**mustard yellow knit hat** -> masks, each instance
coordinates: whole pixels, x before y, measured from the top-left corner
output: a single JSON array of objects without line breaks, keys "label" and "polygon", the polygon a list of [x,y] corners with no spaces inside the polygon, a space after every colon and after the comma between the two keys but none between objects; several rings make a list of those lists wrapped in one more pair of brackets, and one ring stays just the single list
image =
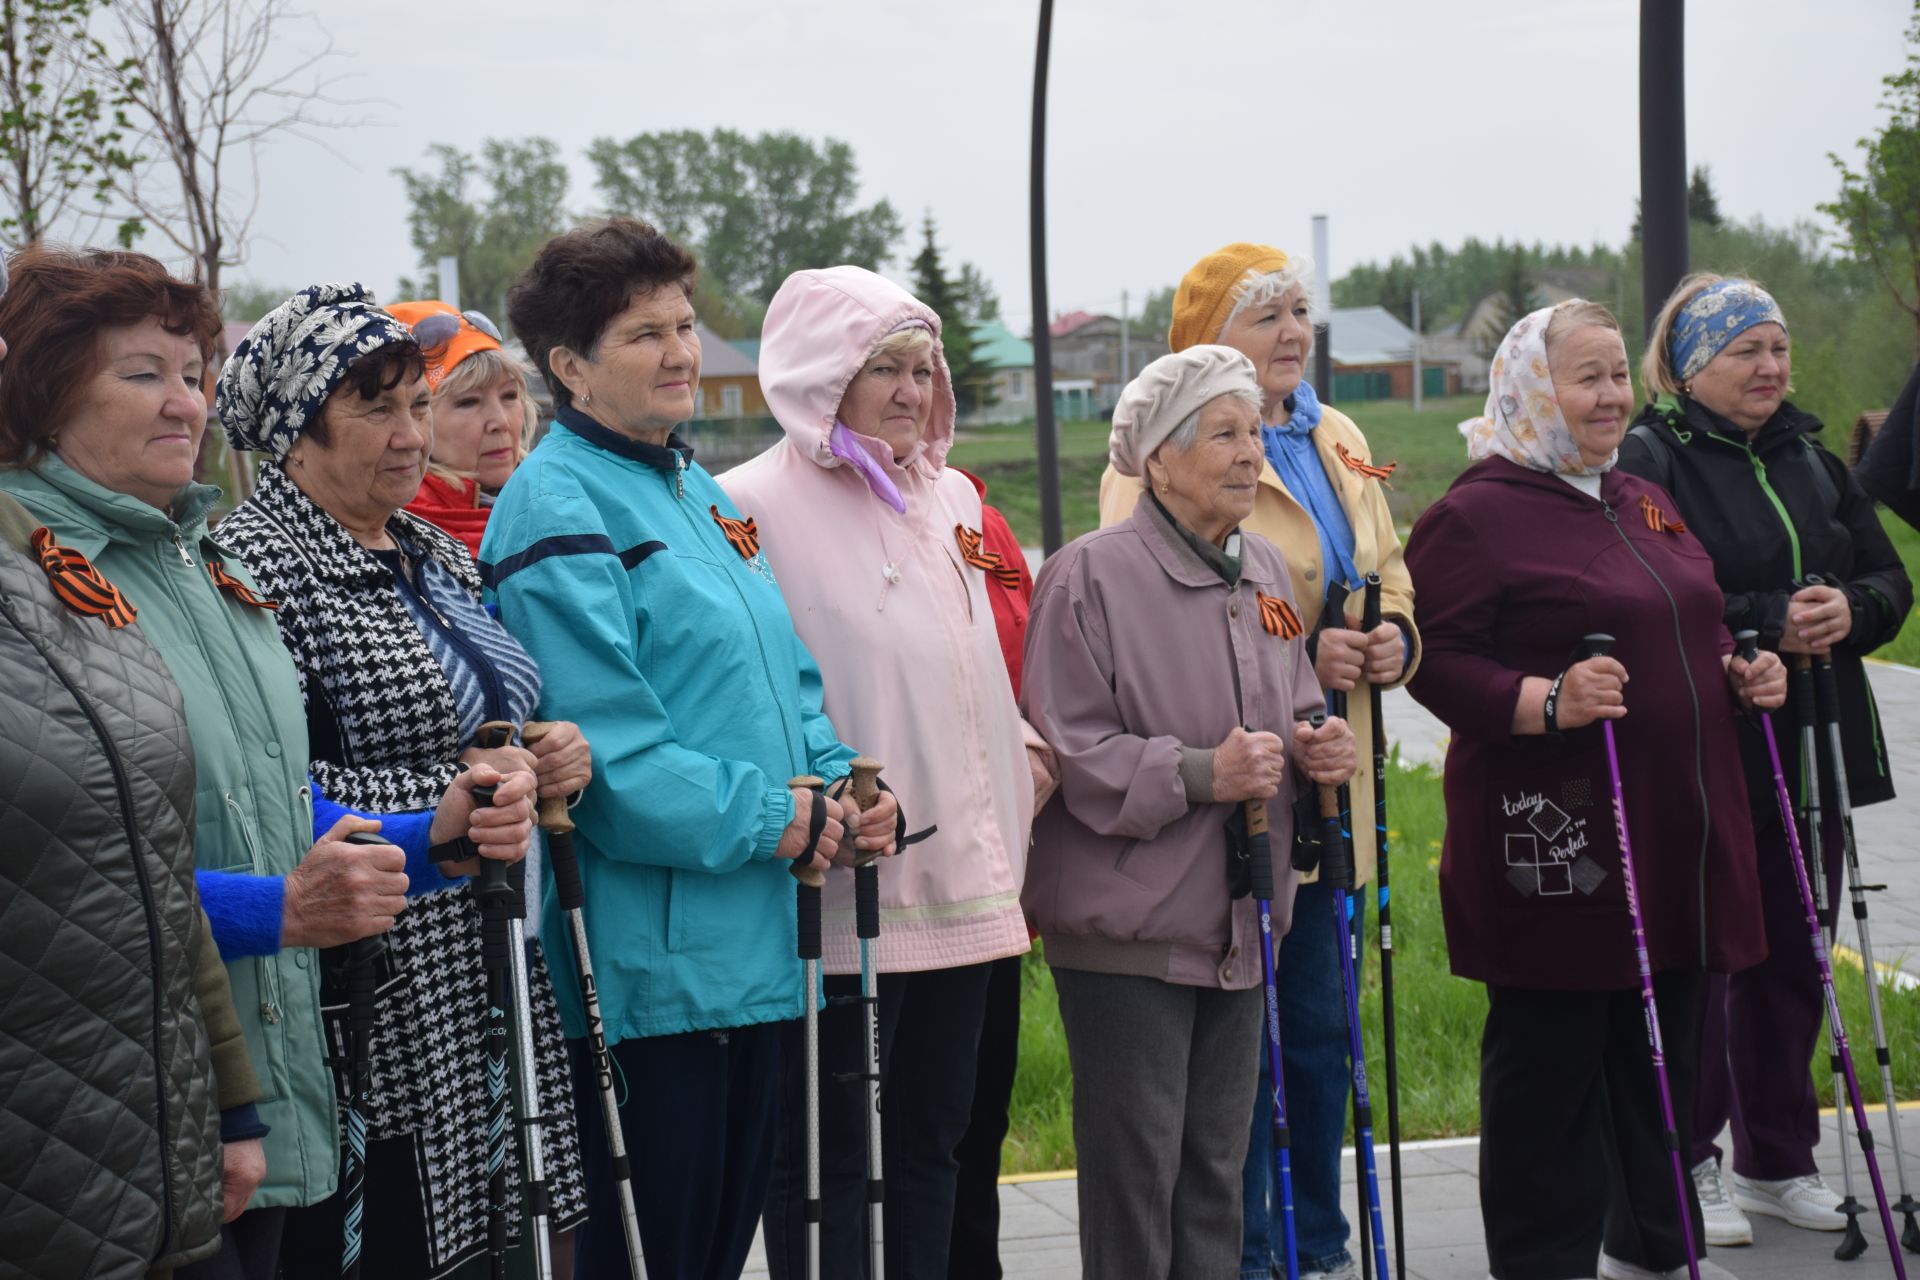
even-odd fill
[{"label": "mustard yellow knit hat", "polygon": [[1250,270],[1267,274],[1285,269],[1290,261],[1286,252],[1268,245],[1236,241],[1204,257],[1187,272],[1176,290],[1168,336],[1169,348],[1176,353],[1197,344],[1217,342],[1235,301],[1239,284]]}]

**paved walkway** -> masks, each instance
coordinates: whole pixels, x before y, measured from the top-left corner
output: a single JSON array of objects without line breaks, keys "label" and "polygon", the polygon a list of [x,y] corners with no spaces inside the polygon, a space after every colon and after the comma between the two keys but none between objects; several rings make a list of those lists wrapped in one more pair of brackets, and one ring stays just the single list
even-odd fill
[{"label": "paved walkway", "polygon": [[[1899,798],[1855,815],[1864,879],[1890,888],[1869,898],[1877,960],[1903,962],[1907,974],[1920,974],[1920,808],[1920,670],[1878,663],[1869,668],[1894,765]],[[1406,1197],[1407,1275],[1415,1280],[1481,1280],[1487,1273],[1478,1195],[1478,1140],[1469,1138],[1407,1145],[1402,1154]],[[1002,1184],[1002,1258],[1007,1276],[1033,1280],[1074,1280],[1080,1275],[1075,1180],[1068,1173]],[[1865,1256],[1844,1265],[1831,1257],[1836,1235],[1803,1231],[1772,1219],[1756,1218],[1754,1246],[1712,1250],[1713,1260],[1744,1280],[1854,1280],[1893,1273],[1856,1145],[1853,1154],[1858,1197],[1870,1210],[1862,1224],[1871,1246]],[[1388,694],[1385,712],[1403,761],[1439,766],[1443,758],[1446,730],[1403,691]],[[1920,1103],[1909,1103],[1900,1114],[1910,1176],[1920,1175]],[[1841,1187],[1835,1121],[1827,1117],[1818,1159],[1831,1185]],[[1890,1195],[1897,1197],[1885,1111],[1876,1107],[1871,1118]],[[1354,1203],[1352,1151],[1342,1163],[1347,1203]],[[766,1273],[757,1246],[747,1274]],[[1386,1151],[1377,1152],[1381,1179],[1386,1179]],[[1920,1276],[1920,1257],[1907,1255],[1906,1261]],[[1894,1046],[1895,1053],[1920,1052],[1920,1046]],[[1862,1081],[1871,1097],[1877,1086]]]}]

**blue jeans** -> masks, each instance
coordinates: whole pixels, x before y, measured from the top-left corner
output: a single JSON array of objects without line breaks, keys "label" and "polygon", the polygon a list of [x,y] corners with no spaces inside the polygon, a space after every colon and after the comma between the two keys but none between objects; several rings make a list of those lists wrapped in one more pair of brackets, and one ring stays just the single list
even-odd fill
[{"label": "blue jeans", "polygon": [[[1349,1226],[1340,1203],[1340,1157],[1352,1092],[1346,1016],[1334,931],[1331,889],[1317,881],[1297,888],[1290,929],[1278,948],[1276,976],[1295,1212],[1298,1267],[1301,1273],[1332,1270],[1350,1263]],[[1284,1229],[1275,1216],[1270,1073],[1264,1029],[1259,1045],[1261,1075],[1243,1177],[1244,1229],[1241,1276],[1253,1280],[1284,1273]],[[1365,886],[1351,895],[1354,934],[1364,942],[1367,897],[1373,886]]]}]

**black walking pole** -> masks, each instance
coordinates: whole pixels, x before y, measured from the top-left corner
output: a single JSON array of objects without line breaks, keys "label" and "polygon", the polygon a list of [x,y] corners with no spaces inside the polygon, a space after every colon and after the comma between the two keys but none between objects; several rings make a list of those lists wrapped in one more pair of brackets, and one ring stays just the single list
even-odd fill
[{"label": "black walking pole", "polygon": [[[594,1069],[602,1103],[602,1112],[632,1280],[646,1280],[632,1182],[631,1162],[627,1156],[584,921],[584,892],[572,835],[574,829],[564,797],[555,796],[539,800],[539,823],[548,836],[547,851],[552,864],[558,902],[567,917]],[[531,746],[553,728],[546,722],[529,722],[523,727],[522,740]]]},{"label": "black walking pole", "polygon": [[1290,1134],[1286,1116],[1276,977],[1272,909],[1275,881],[1266,801],[1247,800],[1243,807],[1247,832],[1251,884],[1260,930],[1266,1047],[1271,1072],[1272,1140],[1276,1176],[1275,1193],[1279,1201],[1283,1225],[1286,1280],[1299,1280],[1296,1223],[1290,1155]]},{"label": "black walking pole", "polygon": [[[341,1185],[343,1200],[343,1243],[341,1274],[349,1280],[360,1280],[364,1226],[367,1115],[371,1088],[371,1038],[375,1020],[376,962],[386,943],[380,934],[348,943],[344,948],[348,1011],[346,1029],[348,1071],[344,1122],[346,1142],[341,1165]],[[345,838],[350,845],[387,845],[388,841],[376,833],[355,832]]]},{"label": "black walking pole", "polygon": [[[512,890],[505,862],[482,858],[472,882],[481,917],[482,959],[488,998],[482,1039],[487,1097],[488,1242],[493,1280],[505,1280],[512,1216],[507,1165],[512,1116],[509,1009],[512,1002],[511,913]],[[498,747],[510,742],[516,727],[496,720],[483,725],[474,739],[482,747]],[[495,787],[474,786],[475,807],[493,804]]]},{"label": "black walking pole", "polygon": [[826,821],[823,780],[811,775],[792,778],[788,787],[814,792],[808,843],[800,856],[789,867],[796,881],[797,952],[802,962],[804,987],[805,1121],[805,1213],[806,1235],[805,1280],[822,1280],[821,1240],[823,1209],[821,1186],[821,1140],[819,1114],[819,1028],[820,966],[822,957],[821,894],[825,873],[805,863],[810,860]]},{"label": "black walking pole", "polygon": [[[872,950],[879,936],[878,855],[865,855],[855,869],[856,923],[861,965],[861,1001],[865,1020],[866,1075],[869,1098],[867,1203],[871,1276],[876,1280],[885,1274],[883,1216],[884,1189],[882,1160],[881,1083],[879,1051],[878,995]],[[860,756],[850,763],[852,797],[863,815],[877,800],[881,763]]]},{"label": "black walking pole", "polygon": [[[1382,992],[1382,1024],[1387,1100],[1390,1178],[1393,1202],[1394,1259],[1399,1280],[1406,1280],[1406,1264],[1398,1095],[1395,1008],[1393,994],[1393,938],[1390,901],[1389,846],[1385,789],[1387,740],[1384,728],[1380,685],[1369,683],[1377,879],[1377,902]],[[1375,571],[1365,577],[1362,630],[1370,633],[1383,624],[1381,576]]]}]

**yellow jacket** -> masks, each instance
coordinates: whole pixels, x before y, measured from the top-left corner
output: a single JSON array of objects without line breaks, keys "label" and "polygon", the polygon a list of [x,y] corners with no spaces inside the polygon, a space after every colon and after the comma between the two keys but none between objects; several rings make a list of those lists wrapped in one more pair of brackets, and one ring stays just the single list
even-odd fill
[{"label": "yellow jacket", "polygon": [[[1414,623],[1414,592],[1381,483],[1358,473],[1341,460],[1335,448],[1343,444],[1349,457],[1360,464],[1372,461],[1364,436],[1350,418],[1330,407],[1323,407],[1321,422],[1311,435],[1328,477],[1340,499],[1355,536],[1353,561],[1359,572],[1377,571],[1382,579],[1382,616],[1401,625],[1410,638],[1410,657],[1395,687],[1411,678],[1420,661],[1420,639]],[[1265,537],[1280,547],[1289,569],[1303,627],[1312,632],[1325,604],[1325,576],[1318,533],[1307,510],[1289,493],[1270,463],[1263,463],[1253,513],[1241,528]],[[1371,770],[1372,718],[1365,685],[1358,685],[1349,696],[1348,713],[1361,761],[1350,789],[1357,883],[1368,883],[1374,878],[1376,861]],[[1141,492],[1141,480],[1119,474],[1110,464],[1100,480],[1100,523],[1103,528],[1130,517]],[[1349,625],[1357,629],[1363,598],[1357,590],[1348,601]]]}]

